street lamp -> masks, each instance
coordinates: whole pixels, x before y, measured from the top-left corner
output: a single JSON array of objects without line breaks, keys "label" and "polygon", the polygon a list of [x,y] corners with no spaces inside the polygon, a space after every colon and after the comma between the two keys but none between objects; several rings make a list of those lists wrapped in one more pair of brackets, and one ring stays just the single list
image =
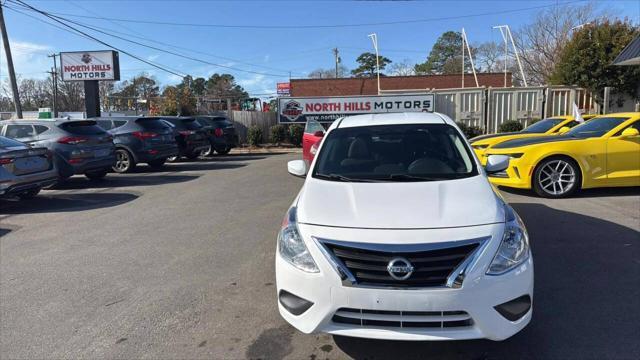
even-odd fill
[{"label": "street lamp", "polygon": [[368,35],[369,38],[371,38],[375,51],[376,57],[376,65],[377,79],[377,83],[378,95],[380,95],[380,75],[379,58],[378,49],[377,34],[373,33]]}]

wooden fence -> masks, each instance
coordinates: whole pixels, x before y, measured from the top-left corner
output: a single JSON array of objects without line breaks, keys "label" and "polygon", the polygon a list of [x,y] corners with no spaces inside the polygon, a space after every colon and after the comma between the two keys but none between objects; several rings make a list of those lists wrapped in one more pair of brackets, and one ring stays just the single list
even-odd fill
[{"label": "wooden fence", "polygon": [[237,111],[233,110],[229,112],[228,116],[234,123],[237,135],[238,134],[240,143],[243,144],[247,142],[247,131],[249,127],[256,125],[262,129],[263,139],[264,143],[268,141],[270,132],[270,127],[278,124],[277,120],[276,113],[272,112],[242,111]]}]

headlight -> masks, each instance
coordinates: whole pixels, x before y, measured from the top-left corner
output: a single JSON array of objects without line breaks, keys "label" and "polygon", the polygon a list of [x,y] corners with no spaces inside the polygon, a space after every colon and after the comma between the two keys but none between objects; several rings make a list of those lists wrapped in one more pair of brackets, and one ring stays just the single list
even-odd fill
[{"label": "headlight", "polygon": [[529,257],[529,241],[526,229],[521,219],[510,206],[505,205],[506,216],[506,220],[503,238],[496,254],[487,272],[488,275],[500,275],[516,267],[524,262]]},{"label": "headlight", "polygon": [[296,211],[296,207],[291,207],[288,212],[283,221],[281,230],[278,235],[278,246],[280,255],[295,267],[303,271],[313,273],[320,272],[316,264],[308,250],[297,228]]}]

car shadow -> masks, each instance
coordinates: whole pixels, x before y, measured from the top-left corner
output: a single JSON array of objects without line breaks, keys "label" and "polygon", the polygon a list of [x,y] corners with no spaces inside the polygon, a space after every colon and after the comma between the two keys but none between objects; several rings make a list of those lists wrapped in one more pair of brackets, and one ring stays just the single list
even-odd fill
[{"label": "car shadow", "polygon": [[[573,195],[572,197],[580,198],[603,197],[629,196],[640,195],[640,187],[611,187],[607,188],[602,188],[582,189]],[[500,191],[523,196],[537,197],[538,195],[531,190],[503,187],[499,187]]]},{"label": "car shadow", "polygon": [[535,267],[534,311],[531,323],[521,332],[502,342],[483,340],[466,341],[414,342],[384,341],[334,336],[334,343],[348,355],[357,359],[526,359],[640,358],[640,343],[637,338],[640,321],[640,287],[640,237],[638,231],[607,221],[592,217],[554,209],[541,204],[515,203],[513,205],[526,223],[530,235]]},{"label": "car shadow", "polygon": [[217,163],[213,161],[189,161],[185,162],[169,163],[165,165],[160,169],[152,168],[148,166],[140,165],[134,169],[133,173],[144,173],[167,172],[203,171],[233,169],[239,168],[247,166],[247,164],[241,163]]},{"label": "car shadow", "polygon": [[118,192],[59,194],[53,194],[49,195],[45,192],[32,199],[16,201],[6,200],[0,200],[0,214],[16,215],[19,214],[34,214],[38,213],[61,212],[80,211],[101,208],[113,207],[135,200],[139,196],[131,193]]},{"label": "car shadow", "polygon": [[124,174],[110,174],[102,180],[92,181],[80,176],[70,178],[61,183],[56,184],[52,189],[57,190],[69,190],[95,188],[114,188],[123,187],[146,186],[180,183],[190,181],[198,178],[198,175],[146,175]]}]

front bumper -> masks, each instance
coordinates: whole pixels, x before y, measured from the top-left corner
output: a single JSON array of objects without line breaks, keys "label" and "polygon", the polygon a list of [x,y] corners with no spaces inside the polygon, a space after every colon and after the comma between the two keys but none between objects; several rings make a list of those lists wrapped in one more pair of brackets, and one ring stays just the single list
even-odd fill
[{"label": "front bumper", "polygon": [[[534,167],[523,162],[521,158],[510,158],[509,167],[504,172],[497,174],[493,174],[488,176],[490,182],[497,186],[501,186],[524,189],[532,189],[532,175]],[[480,159],[482,166],[486,165],[489,154],[484,153]]]},{"label": "front bumper", "polygon": [[[299,230],[320,271],[319,273],[306,273],[295,268],[276,254],[276,274],[278,294],[283,290],[313,303],[311,307],[300,315],[291,314],[279,301],[279,311],[283,318],[304,333],[324,332],[339,335],[381,339],[404,340],[456,340],[484,338],[494,340],[503,340],[523,329],[530,322],[532,310],[528,310],[525,315],[514,321],[507,320],[494,307],[527,294],[533,299],[533,261],[531,256],[520,266],[502,275],[492,276],[485,274],[502,238],[504,223],[466,228],[394,231],[390,230],[339,229],[299,224]],[[345,286],[337,273],[315,243],[306,240],[312,236],[324,238],[355,239],[364,242],[377,242],[381,239],[389,239],[395,243],[427,243],[490,236],[489,243],[485,246],[467,275],[460,289],[444,287],[416,289],[365,288],[354,286]],[[337,323],[332,320],[338,310],[343,308],[371,311],[456,313],[465,311],[472,320],[472,325],[460,327],[412,328]]]}]

